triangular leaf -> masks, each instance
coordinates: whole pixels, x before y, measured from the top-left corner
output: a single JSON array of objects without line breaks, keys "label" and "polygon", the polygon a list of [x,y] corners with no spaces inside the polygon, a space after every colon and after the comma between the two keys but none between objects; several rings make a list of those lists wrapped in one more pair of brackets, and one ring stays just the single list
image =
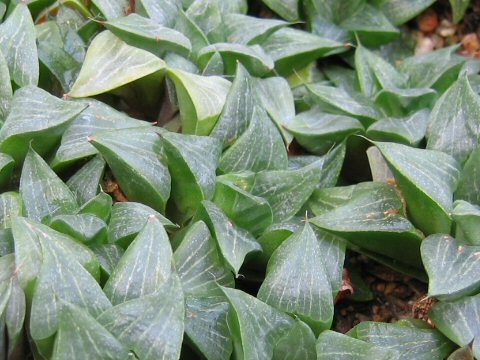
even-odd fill
[{"label": "triangular leaf", "polygon": [[480,234],[480,207],[461,200],[459,200],[454,203],[454,208],[452,214],[452,218],[455,222],[455,237],[460,240],[464,241],[468,244],[473,245],[480,245],[480,239],[477,234]]},{"label": "triangular leaf", "polygon": [[114,305],[155,293],[167,280],[170,276],[172,267],[172,251],[168,236],[159,220],[151,216],[144,227],[126,251],[115,268],[104,288],[106,294]]},{"label": "triangular leaf", "polygon": [[130,46],[108,31],[104,31],[95,37],[88,49],[85,59],[78,77],[71,89],[68,96],[77,97],[86,97],[103,93],[111,90],[146,76],[165,69],[165,62],[149,52]]},{"label": "triangular leaf", "polygon": [[275,19],[261,18],[239,14],[230,14],[225,17],[226,35],[227,42],[242,44],[255,44],[260,43],[273,33],[283,27],[291,25],[287,22]]},{"label": "triangular leaf", "polygon": [[66,184],[75,196],[79,204],[82,205],[95,197],[99,191],[100,183],[104,173],[105,167],[105,162],[100,155],[96,156],[84,165],[68,180]]}]

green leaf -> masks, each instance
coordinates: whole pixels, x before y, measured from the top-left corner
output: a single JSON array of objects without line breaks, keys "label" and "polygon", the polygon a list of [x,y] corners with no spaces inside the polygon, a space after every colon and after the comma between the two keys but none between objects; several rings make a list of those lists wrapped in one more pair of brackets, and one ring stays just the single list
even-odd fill
[{"label": "green leaf", "polygon": [[50,223],[50,227],[53,229],[68,235],[88,245],[106,243],[107,235],[107,224],[101,219],[96,216],[89,214],[77,214],[75,215],[60,215],[53,217]]},{"label": "green leaf", "polygon": [[[295,105],[293,95],[287,80],[281,77],[271,77],[264,79],[255,79],[254,84],[255,93],[259,100],[259,104],[264,107],[270,117],[274,122],[281,133],[287,146],[292,142],[293,138],[285,129],[295,119]],[[275,93],[275,97],[271,95]]]},{"label": "green leaf", "polygon": [[235,73],[236,67],[238,62],[242,63],[253,76],[263,76],[273,70],[274,66],[274,62],[264,51],[259,45],[253,45],[249,46],[240,44],[224,43],[217,43],[204,47],[198,54],[198,61],[201,66],[205,68],[209,60],[218,52],[222,57],[225,69],[225,74],[232,75]]},{"label": "green leaf", "polygon": [[135,10],[139,15],[147,16],[151,19],[156,23],[162,26],[170,27],[174,24],[177,17],[178,12],[179,8],[178,4],[176,0],[140,0],[135,3]]},{"label": "green leaf", "polygon": [[104,288],[105,293],[111,301],[113,305],[121,304],[127,301],[143,297],[155,293],[167,281],[171,274],[172,266],[172,251],[168,237],[161,222],[153,216],[150,216],[142,230],[128,248],[116,266]]},{"label": "green leaf", "polygon": [[10,293],[10,297],[5,310],[5,320],[8,334],[9,348],[9,354],[20,343],[26,312],[26,302],[25,295],[16,278],[12,278],[12,284]]},{"label": "green leaf", "polygon": [[287,75],[291,73],[295,70],[302,69],[311,62],[319,58],[343,52],[347,50],[344,44],[328,39],[317,36],[307,32],[291,28],[282,28],[271,35],[261,43],[266,52],[274,61],[277,72],[283,75]]},{"label": "green leaf", "polygon": [[294,121],[287,126],[288,131],[292,133],[300,145],[312,153],[321,155],[326,153],[336,144],[341,142],[346,138],[351,135],[358,132],[363,132],[364,128],[362,124],[356,119],[352,117],[341,115],[336,115],[325,113],[316,106],[310,110],[299,114],[295,117]]},{"label": "green leaf", "polygon": [[24,205],[25,215],[29,218],[40,222],[47,217],[50,218],[59,214],[72,214],[77,210],[78,206],[74,195],[67,186],[49,167],[45,162],[34,150],[30,148],[23,165],[20,183],[20,192]]},{"label": "green leaf", "polygon": [[452,209],[453,192],[457,185],[460,170],[457,162],[450,156],[439,151],[418,149],[399,144],[374,142],[389,164],[406,201],[408,211],[414,225],[427,234],[438,233],[450,233],[451,224],[450,213]]},{"label": "green leaf", "polygon": [[225,38],[224,29],[224,23],[221,3],[224,2],[220,0],[195,0],[188,8],[186,12],[187,16],[199,27],[211,43],[223,42]]},{"label": "green leaf", "polygon": [[101,191],[100,193],[82,205],[78,211],[79,214],[88,214],[93,215],[101,219],[106,222],[110,219],[110,215],[113,201],[111,197],[107,194]]},{"label": "green leaf", "polygon": [[149,218],[154,217],[160,221],[162,225],[168,228],[172,228],[176,227],[172,222],[153,209],[141,203],[129,202],[118,202],[113,205],[110,222],[109,223],[108,236],[109,242],[124,245],[128,245],[133,238],[141,231]]},{"label": "green leaf", "polygon": [[21,164],[28,150],[29,144],[33,140],[33,148],[42,155],[47,154],[57,143],[68,125],[80,112],[86,108],[86,104],[80,104],[61,100],[51,95],[42,89],[32,86],[26,86],[16,91],[11,106],[11,111],[0,131],[0,150],[12,156],[15,160],[17,164]]},{"label": "green leaf", "polygon": [[202,354],[208,359],[215,360],[221,360],[230,359],[233,348],[232,341],[227,323],[227,314],[230,306],[224,296],[216,296],[214,297],[187,297],[185,306],[185,333]]},{"label": "green leaf", "polygon": [[14,167],[15,162],[14,160],[10,155],[6,154],[0,153],[0,188],[2,188],[10,182]]},{"label": "green leaf", "polygon": [[427,148],[442,151],[452,156],[461,163],[465,161],[473,150],[476,148],[480,138],[480,99],[478,94],[474,93],[469,83],[467,76],[463,75],[448,89],[436,103],[430,115],[429,119],[427,135]]},{"label": "green leaf", "polygon": [[214,203],[231,219],[239,226],[249,231],[254,235],[262,233],[266,228],[272,224],[273,220],[273,216],[271,207],[265,199],[253,195],[243,189],[227,179],[218,177],[215,189]]},{"label": "green leaf", "polygon": [[114,269],[123,255],[125,251],[119,245],[113,244],[102,244],[104,245],[96,246],[92,247],[92,250],[95,254],[100,264],[101,269],[106,273],[107,277],[110,277]]},{"label": "green leaf", "polygon": [[197,217],[205,222],[216,240],[220,253],[228,266],[237,276],[240,268],[244,261],[246,255],[252,252],[261,250],[260,246],[252,235],[248,232],[232,223],[222,210],[213,203],[209,201],[203,201],[198,213]]},{"label": "green leaf", "polygon": [[8,64],[6,58],[0,50],[0,122],[3,123],[7,116],[10,110],[11,102],[13,97],[13,93],[9,71]]},{"label": "green leaf", "polygon": [[374,99],[375,104],[386,114],[393,116],[403,116],[410,115],[412,112],[421,110],[425,108],[432,108],[438,96],[435,90],[428,88],[413,88],[405,89],[392,87],[380,90],[377,94]]},{"label": "green leaf", "polygon": [[[450,46],[421,55],[409,57],[403,60],[399,67],[400,71],[406,73],[409,77],[409,86],[412,88],[428,88],[430,87],[444,91],[454,82],[456,81],[461,68],[465,62],[465,58],[454,54],[458,50],[458,46]],[[402,0],[389,0],[392,1],[404,1]],[[407,2],[413,2],[410,0]],[[432,2],[432,0],[427,1]]]},{"label": "green leaf", "polygon": [[361,121],[364,126],[368,126],[375,121],[380,119],[382,115],[369,99],[358,94],[355,98],[344,89],[323,85],[321,83],[306,85],[309,92],[313,97],[313,101],[318,104],[322,110],[331,113],[351,116]]},{"label": "green leaf", "polygon": [[[322,261],[318,261],[322,256],[321,247],[310,225],[306,224],[301,231],[296,232],[281,244],[272,255],[268,264],[266,277],[258,292],[258,298],[268,304],[280,310],[297,316],[311,326],[316,333],[329,329],[332,323],[334,301],[329,280]],[[342,267],[342,263],[337,266]]]},{"label": "green leaf", "polygon": [[376,94],[380,89],[389,88],[403,87],[406,83],[407,79],[405,75],[399,72],[389,63],[380,56],[369,50],[360,44],[356,47],[355,56],[355,67],[361,91],[366,96],[370,97]]},{"label": "green leaf", "polygon": [[454,203],[454,208],[452,214],[452,218],[455,222],[455,236],[456,238],[465,242],[470,245],[480,245],[480,239],[477,237],[480,232],[480,207],[471,204],[462,200],[459,200]]},{"label": "green leaf", "polygon": [[59,323],[59,328],[56,337],[54,351],[52,359],[56,360],[67,359],[100,359],[123,360],[128,358],[128,352],[120,342],[91,316],[88,312],[77,306],[64,302],[61,307],[61,311]]},{"label": "green leaf", "polygon": [[390,22],[383,12],[367,2],[363,2],[363,5],[357,8],[355,12],[341,21],[339,25],[340,27],[355,33],[364,44],[371,46],[377,46],[391,41],[399,36],[399,30],[394,26]]},{"label": "green leaf", "polygon": [[283,222],[273,224],[267,228],[257,240],[261,245],[263,250],[255,259],[261,264],[266,266],[269,259],[276,249],[290,236],[297,231],[301,231],[303,227],[302,223],[300,218],[295,217]]},{"label": "green leaf", "polygon": [[385,255],[414,266],[421,268],[422,264],[419,251],[422,240],[422,236],[404,216],[402,199],[393,186],[382,182],[368,182],[350,186],[316,190],[313,194],[309,204],[316,217],[309,220],[314,225],[343,237],[354,244],[371,251]]},{"label": "green leaf", "polygon": [[101,156],[97,155],[84,165],[68,180],[66,184],[71,191],[75,196],[79,204],[82,205],[95,198],[99,190],[100,182],[103,177],[105,168],[105,162]]},{"label": "green leaf", "polygon": [[209,45],[210,43],[206,36],[203,32],[199,27],[184,11],[180,10],[178,13],[175,24],[175,29],[179,31],[185,35],[191,41],[192,47],[192,51],[191,56],[195,59],[199,51],[204,47]]},{"label": "green leaf", "polygon": [[288,219],[295,215],[302,207],[312,193],[320,179],[323,160],[319,160],[311,164],[296,170],[263,171],[256,174],[253,185],[250,191],[253,195],[264,198],[268,201],[272,209],[274,223],[283,221]]},{"label": "green leaf", "polygon": [[317,358],[319,360],[369,360],[373,359],[392,360],[396,360],[400,359],[400,354],[394,350],[379,347],[371,344],[364,341],[358,340],[343,334],[328,330],[321,333],[316,342]]},{"label": "green leaf", "polygon": [[480,255],[480,246],[472,246],[461,244],[455,239],[448,235],[435,234],[428,237],[423,241],[421,247],[422,259],[429,277],[429,284],[428,295],[437,297],[441,300],[455,300],[463,296],[474,294],[480,290],[480,265],[479,261]]},{"label": "green leaf", "polygon": [[223,109],[231,83],[223,78],[216,76],[202,76],[189,73],[179,70],[169,69],[168,74],[173,81],[176,89],[180,108],[180,112],[182,123],[182,131],[187,134],[206,135],[210,133],[214,126]]},{"label": "green leaf", "polygon": [[6,59],[10,73],[10,78],[20,87],[31,85],[37,85],[39,77],[39,69],[35,29],[32,17],[25,3],[20,2],[16,6],[12,13],[8,17],[0,26],[0,49]]},{"label": "green leaf", "polygon": [[225,17],[225,26],[226,38],[228,42],[246,45],[251,45],[261,43],[273,33],[283,27],[291,25],[287,22],[275,19],[261,18],[239,14],[230,14]]},{"label": "green leaf", "polygon": [[218,286],[223,286],[234,287],[234,280],[231,272],[226,269],[217,252],[215,241],[211,236],[209,229],[204,222],[200,221],[191,225],[188,229],[179,247],[175,250],[174,257],[176,269],[182,284],[183,290],[185,295],[198,297],[205,296],[217,296],[223,294]]},{"label": "green leaf", "polygon": [[404,23],[413,18],[420,13],[425,9],[435,2],[435,0],[386,0],[381,2],[381,9],[385,14],[395,25],[399,25]]},{"label": "green leaf", "polygon": [[459,199],[464,200],[476,205],[480,205],[480,192],[475,189],[480,188],[480,176],[478,175],[480,172],[480,147],[477,147],[470,155],[465,163],[459,179],[457,189],[455,193],[455,199]]},{"label": "green leaf", "polygon": [[107,20],[112,20],[124,16],[129,6],[128,0],[92,0],[93,5],[100,11]]},{"label": "green leaf", "polygon": [[193,215],[196,210],[202,201],[212,199],[215,191],[216,169],[221,153],[221,143],[216,139],[210,137],[178,134],[171,132],[165,132],[160,135],[164,146],[167,157],[167,161],[172,181],[172,188],[171,197],[180,212],[185,216]]},{"label": "green leaf", "polygon": [[252,79],[250,75],[243,65],[240,62],[237,67],[235,78],[229,91],[221,114],[209,136],[219,139],[225,146],[233,144],[237,139],[248,127],[252,119],[254,108],[254,102],[252,84]]},{"label": "green leaf", "polygon": [[479,325],[477,319],[480,312],[480,295],[470,296],[455,301],[449,302],[440,302],[433,305],[428,314],[438,329],[459,346],[468,346],[473,342],[475,357],[478,357],[478,346],[480,331]]},{"label": "green leaf", "polygon": [[131,128],[143,126],[150,126],[149,123],[131,118],[126,115],[99,101],[92,99],[78,100],[78,104],[89,105],[81,114],[76,117],[62,135],[62,140],[51,166],[55,168],[60,168],[73,162],[99,153],[88,141],[87,137],[104,130]]},{"label": "green leaf", "polygon": [[274,350],[273,360],[317,360],[316,347],[316,339],[314,334],[310,328],[305,323],[298,319],[297,319],[295,324],[291,328],[277,343]]},{"label": "green leaf", "polygon": [[12,231],[15,243],[15,257],[16,265],[19,269],[18,274],[18,279],[23,289],[27,291],[27,296],[31,296],[31,286],[40,272],[42,265],[44,256],[42,248],[48,246],[59,254],[61,258],[72,258],[83,266],[94,276],[98,276],[98,262],[94,254],[87,248],[70,237],[37,222],[20,217],[17,217],[12,220]]},{"label": "green leaf", "polygon": [[400,355],[399,359],[440,360],[445,359],[454,347],[450,341],[437,330],[428,328],[423,329],[412,326],[406,326],[398,324],[379,323],[366,321],[355,326],[349,333],[356,338],[382,348],[397,351]]},{"label": "green leaf", "polygon": [[249,359],[256,360],[272,358],[273,352],[276,344],[286,333],[295,322],[292,318],[246,293],[235,289],[223,288],[224,293],[231,305],[231,309],[228,316],[228,324],[233,338],[234,348],[234,357],[242,359]]},{"label": "green leaf", "polygon": [[257,172],[263,170],[282,170],[287,168],[287,152],[280,133],[263,108],[256,106],[253,111],[251,121],[246,131],[238,138],[236,142],[223,153],[219,165],[219,170],[224,173],[231,173],[245,171],[250,171]]},{"label": "green leaf", "polygon": [[163,60],[144,50],[133,47],[127,44],[114,35],[109,31],[103,31],[94,38],[87,51],[84,63],[78,76],[68,95],[72,97],[86,97],[103,93],[112,90],[146,76],[164,70],[166,66]]},{"label": "green leaf", "polygon": [[450,4],[452,8],[453,16],[453,22],[456,23],[460,22],[464,16],[467,9],[470,4],[470,0],[449,0]]},{"label": "green leaf", "polygon": [[424,109],[407,116],[399,118],[393,117],[384,118],[372,124],[367,130],[367,136],[373,140],[382,141],[388,141],[402,143],[406,145],[418,146],[421,141],[424,137],[426,133],[429,113],[428,109]]},{"label": "green leaf", "polygon": [[43,261],[33,295],[30,320],[30,333],[33,339],[37,341],[46,339],[55,333],[58,329],[61,306],[61,300],[80,306],[93,316],[97,316],[110,307],[111,305],[99,285],[89,272],[82,266],[72,254],[54,248],[43,241],[39,243],[43,254]]},{"label": "green leaf", "polygon": [[105,159],[121,188],[129,200],[141,202],[161,212],[165,211],[165,206],[170,194],[171,179],[167,167],[163,147],[155,128],[135,128],[104,131],[96,134],[89,139]]},{"label": "green leaf", "polygon": [[271,9],[283,18],[284,18],[290,21],[294,21],[299,19],[299,0],[262,0],[264,4],[265,4]]},{"label": "green leaf", "polygon": [[104,26],[114,34],[131,46],[146,50],[159,57],[163,56],[167,52],[175,52],[181,55],[188,56],[192,49],[191,41],[178,31],[159,25],[154,21],[133,13],[125,17],[121,17],[114,20],[103,23]]},{"label": "green leaf", "polygon": [[20,196],[17,192],[8,192],[0,194],[0,229],[5,229],[11,227],[11,221],[17,216],[22,216],[23,210],[23,205],[22,200]]},{"label": "green leaf", "polygon": [[168,281],[155,293],[122,303],[106,311],[97,318],[98,322],[114,335],[127,348],[134,351],[137,357],[146,360],[169,359],[179,359],[184,329],[184,300],[180,282],[177,276],[173,273]]}]

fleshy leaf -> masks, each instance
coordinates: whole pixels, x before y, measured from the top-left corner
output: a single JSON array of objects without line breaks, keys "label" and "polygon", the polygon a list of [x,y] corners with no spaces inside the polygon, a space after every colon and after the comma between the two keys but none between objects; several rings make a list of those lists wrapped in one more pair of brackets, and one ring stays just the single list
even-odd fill
[{"label": "fleshy leaf", "polygon": [[143,297],[154,293],[161,288],[170,276],[172,267],[172,251],[168,237],[160,221],[153,216],[151,216],[142,230],[128,248],[116,266],[105,286],[104,291],[111,301],[113,305],[121,304],[127,301]]},{"label": "fleshy leaf", "polygon": [[106,273],[107,277],[110,277],[114,269],[123,255],[125,251],[119,245],[113,244],[102,244],[104,245],[96,246],[92,247],[92,250],[95,254],[102,270]]},{"label": "fleshy leaf", "polygon": [[261,247],[250,233],[232,223],[222,210],[213,203],[209,201],[203,201],[199,211],[198,217],[205,221],[217,242],[218,248],[223,258],[230,269],[237,275],[239,270],[243,263],[246,255],[254,251],[260,251]]},{"label": "fleshy leaf", "polygon": [[134,4],[136,5],[135,11],[141,15],[147,16],[151,19],[156,23],[162,26],[171,27],[175,22],[179,7],[177,0],[140,0]]},{"label": "fleshy leaf", "polygon": [[0,153],[0,188],[2,188],[10,182],[15,163],[14,159],[9,155],[7,154]]},{"label": "fleshy leaf", "polygon": [[454,208],[452,214],[452,218],[455,222],[456,225],[455,230],[455,236],[458,240],[462,240],[471,245],[480,245],[480,239],[477,234],[480,234],[480,207],[461,200],[459,200],[454,203]]},{"label": "fleshy leaf", "polygon": [[398,118],[390,117],[384,118],[372,124],[367,130],[367,136],[373,140],[384,141],[388,141],[402,143],[408,145],[417,146],[425,136],[428,121],[429,111],[424,109],[404,117]]},{"label": "fleshy leaf", "polygon": [[275,19],[261,18],[239,14],[230,14],[225,17],[226,37],[228,42],[240,44],[249,45],[260,43],[273,33],[283,27],[291,25],[287,22]]},{"label": "fleshy leaf", "polygon": [[226,178],[218,177],[215,189],[214,203],[221,208],[223,212],[239,226],[249,231],[255,235],[260,233],[273,223],[273,216],[271,207],[265,199],[252,195]]},{"label": "fleshy leaf", "polygon": [[429,119],[427,135],[427,148],[442,151],[452,156],[461,163],[465,161],[473,150],[477,147],[480,137],[480,97],[472,89],[465,74],[449,88],[436,103],[430,115]]},{"label": "fleshy leaf", "polygon": [[41,221],[46,217],[50,218],[58,214],[72,214],[77,210],[78,206],[74,195],[63,181],[56,175],[39,155],[32,149],[30,149],[25,160],[20,181],[20,192],[24,205],[25,211],[25,215],[32,220]]},{"label": "fleshy leaf", "polygon": [[167,157],[167,161],[172,181],[172,188],[171,197],[179,210],[186,216],[193,215],[195,211],[203,200],[209,200],[213,198],[215,187],[216,170],[221,152],[221,142],[211,137],[178,134],[171,132],[164,132],[161,136]]},{"label": "fleshy leaf", "polygon": [[448,235],[435,234],[428,237],[422,242],[421,250],[423,262],[426,270],[429,276],[429,287],[428,292],[429,296],[434,296],[442,300],[454,300],[466,295],[474,294],[480,290],[480,246],[474,246],[464,245]]},{"label": "fleshy leaf", "polygon": [[404,23],[413,18],[420,13],[434,2],[436,0],[387,0],[380,3],[382,4],[381,8],[386,15],[395,25],[399,25]]},{"label": "fleshy leaf", "polygon": [[30,333],[33,339],[37,340],[42,340],[48,338],[56,332],[58,328],[59,316],[61,309],[61,304],[60,299],[77,305],[85,309],[93,316],[97,316],[110,307],[112,306],[96,281],[91,275],[73,256],[65,252],[60,252],[44,242],[40,242],[43,255],[43,262],[34,291],[31,308],[30,327]]},{"label": "fleshy leaf", "polygon": [[224,145],[230,145],[235,142],[240,135],[246,130],[251,121],[255,105],[254,102],[251,76],[241,63],[237,67],[235,78],[226,98],[225,105],[221,114],[210,135],[222,141]]},{"label": "fleshy leaf", "polygon": [[366,249],[394,258],[408,264],[421,268],[422,264],[419,251],[422,240],[422,236],[404,216],[402,199],[393,186],[382,182],[368,182],[351,186],[317,190],[313,194],[309,204],[316,217],[309,220],[312,224],[341,236],[354,244]]},{"label": "fleshy leaf", "polygon": [[131,240],[141,231],[149,218],[153,216],[157,219],[166,227],[171,228],[176,227],[173,223],[156,211],[144,204],[132,202],[118,202],[113,205],[110,222],[109,224],[108,235],[109,242],[114,243],[124,244],[128,245]]},{"label": "fleshy leaf", "polygon": [[95,197],[99,191],[100,183],[104,173],[105,167],[105,162],[100,155],[96,156],[84,165],[68,180],[66,184],[71,191],[75,196],[79,204],[82,205]]},{"label": "fleshy leaf", "polygon": [[129,6],[128,0],[92,0],[92,2],[95,6],[103,15],[106,19],[110,20],[118,18],[124,16]]},{"label": "fleshy leaf", "polygon": [[473,150],[469,157],[465,163],[462,171],[460,177],[455,195],[455,199],[459,199],[467,201],[473,204],[480,205],[480,192],[476,190],[480,188],[480,146]]},{"label": "fleshy leaf", "polygon": [[453,16],[453,21],[454,23],[458,23],[463,18],[468,7],[470,3],[470,0],[449,0],[450,4],[452,8]]},{"label": "fleshy leaf", "polygon": [[475,357],[479,357],[478,348],[478,343],[480,339],[480,328],[477,320],[480,313],[480,294],[478,295],[465,297],[456,301],[442,302],[437,303],[429,310],[429,316],[439,330],[459,346],[467,346],[473,342],[474,346]]},{"label": "fleshy leaf", "polygon": [[126,129],[103,131],[90,138],[91,142],[106,160],[121,188],[130,201],[139,201],[163,213],[167,201],[170,195],[171,179],[166,164],[165,157],[160,139],[154,129],[148,128],[133,128]]},{"label": "fleshy leaf", "polygon": [[58,232],[42,224],[20,217],[16,217],[12,222],[12,231],[15,243],[15,258],[16,264],[19,269],[18,275],[18,279],[23,289],[27,291],[27,296],[31,295],[28,291],[41,270],[44,254],[43,256],[42,247],[49,246],[63,257],[73,258],[83,266],[94,276],[98,276],[98,262],[92,252],[86,247],[68,236]]},{"label": "fleshy leaf", "polygon": [[221,56],[224,64],[225,74],[232,75],[235,73],[237,63],[240,62],[247,68],[252,75],[257,76],[263,76],[273,70],[274,66],[273,60],[264,51],[259,45],[254,45],[250,46],[238,44],[226,43],[216,43],[206,47],[199,51],[198,56],[198,62],[204,69],[209,60],[218,52]]},{"label": "fleshy leaf", "polygon": [[223,153],[219,165],[219,170],[225,173],[231,173],[245,171],[250,171],[257,172],[263,170],[282,170],[287,168],[287,153],[280,133],[269,117],[264,109],[256,106],[252,114],[252,119],[246,131],[238,138],[236,142]]},{"label": "fleshy leaf", "polygon": [[13,93],[7,61],[4,55],[0,52],[0,123],[3,123],[7,116],[10,110],[11,102],[13,97]]},{"label": "fleshy leaf", "polygon": [[50,223],[50,227],[53,229],[68,235],[88,245],[104,243],[107,237],[107,224],[101,219],[96,216],[89,214],[78,214],[74,215],[60,215],[53,217]]},{"label": "fleshy leaf", "polygon": [[103,31],[94,38],[87,51],[85,59],[77,79],[71,89],[69,96],[76,97],[86,97],[103,93],[117,88],[138,79],[165,69],[165,65],[164,61],[147,51],[130,46],[108,31]]},{"label": "fleshy leaf", "polygon": [[23,205],[22,200],[19,194],[15,192],[8,192],[0,194],[0,229],[5,229],[11,227],[11,221],[17,216],[22,216],[23,210]]},{"label": "fleshy leaf", "polygon": [[231,272],[227,270],[219,256],[215,242],[204,222],[200,221],[191,225],[178,248],[175,250],[174,257],[177,272],[182,283],[183,291],[186,296],[217,296],[223,294],[218,286],[224,286],[233,287],[234,280]]},{"label": "fleshy leaf", "polygon": [[307,32],[291,28],[283,28],[270,35],[267,39],[261,43],[266,52],[275,61],[275,68],[280,74],[287,75],[291,73],[295,70],[301,69],[311,62],[323,57],[346,51],[348,49],[343,44],[329,39],[323,38]]},{"label": "fleshy leaf", "polygon": [[128,44],[145,50],[150,52],[157,56],[161,57],[166,51],[171,51],[187,56],[191,50],[192,46],[189,39],[179,32],[170,28],[159,25],[154,21],[134,13],[125,17],[121,17],[114,20],[103,23],[105,27]]},{"label": "fleshy leaf", "polygon": [[99,152],[88,141],[87,137],[104,130],[130,128],[145,126],[150,126],[149,123],[131,118],[124,114],[101,102],[94,99],[78,100],[78,104],[89,105],[81,114],[76,117],[62,135],[62,141],[53,161],[52,166],[55,168],[64,166],[71,162],[97,154]]},{"label": "fleshy leaf", "polygon": [[173,273],[168,281],[155,293],[122,303],[106,311],[97,318],[98,322],[114,335],[127,348],[134,351],[138,357],[145,360],[176,359],[180,358],[180,353],[184,329],[184,300],[180,282],[177,276]]},{"label": "fleshy leaf", "polygon": [[423,329],[413,326],[409,326],[397,324],[379,323],[367,321],[357,325],[348,333],[361,341],[365,341],[373,345],[386,349],[397,351],[400,355],[399,359],[440,360],[444,359],[454,348],[453,344],[443,335],[438,330],[432,329]]},{"label": "fleshy leaf", "polygon": [[221,113],[225,103],[227,95],[231,85],[229,81],[217,76],[201,76],[174,69],[169,69],[168,74],[173,81],[176,89],[180,108],[180,113],[182,121],[182,131],[187,134],[208,135],[214,127],[217,120]]},{"label": "fleshy leaf", "polygon": [[453,192],[456,187],[460,173],[459,164],[449,155],[438,151],[432,150],[415,149],[408,146],[392,143],[374,142],[390,166],[407,204],[407,209],[414,225],[427,234],[438,233],[449,233],[451,225],[450,213],[452,209]]},{"label": "fleshy leaf", "polygon": [[16,5],[16,7],[8,17],[0,26],[0,48],[7,61],[11,79],[20,87],[31,85],[37,85],[39,77],[39,67],[36,40],[36,33],[32,17],[26,4],[21,2]]},{"label": "fleshy leaf", "polygon": [[344,89],[328,86],[319,83],[317,84],[307,85],[307,89],[312,95],[314,100],[324,111],[332,113],[347,115],[351,116],[360,120],[365,127],[382,117],[381,113],[379,111],[368,98],[362,97],[360,93],[355,98]]},{"label": "fleshy leaf", "polygon": [[229,359],[233,349],[232,341],[227,323],[227,315],[230,306],[224,296],[216,296],[214,297],[186,297],[185,320],[185,333],[188,337],[205,357],[212,360],[222,360]]},{"label": "fleshy leaf", "polygon": [[291,328],[277,343],[274,350],[273,360],[317,360],[316,347],[316,339],[314,334],[307,324],[298,319],[297,319],[295,324]]},{"label": "fleshy leaf", "polygon": [[60,100],[41,89],[33,86],[26,86],[16,91],[11,106],[11,111],[0,131],[0,150],[12,156],[18,164],[22,163],[28,149],[29,143],[33,140],[32,147],[42,155],[47,154],[57,143],[68,125],[80,112],[86,108],[86,104],[82,104]]},{"label": "fleshy leaf", "polygon": [[336,115],[325,113],[316,107],[308,111],[298,114],[295,118],[293,122],[287,125],[287,130],[294,135],[299,144],[312,153],[321,155],[326,153],[336,144],[341,142],[350,135],[364,130],[363,125],[356,119],[352,117],[341,115]]},{"label": "fleshy leaf", "polygon": [[299,11],[299,0],[262,0],[264,4],[265,4],[272,10],[282,17],[290,21],[298,20],[299,16],[298,9]]},{"label": "fleshy leaf", "polygon": [[237,289],[222,288],[231,305],[231,309],[228,316],[228,323],[233,339],[235,355],[245,359],[257,360],[271,358],[276,344],[288,331],[295,321],[292,318],[246,293]]},{"label": "fleshy leaf", "polygon": [[318,337],[316,345],[317,355],[317,360],[369,360],[373,359],[392,360],[400,360],[400,354],[394,350],[379,347],[364,341],[356,339],[346,335],[328,330],[325,331]]},{"label": "fleshy leaf", "polygon": [[116,338],[97,322],[97,320],[86,311],[79,307],[69,303],[63,302],[61,306],[61,311],[59,323],[59,328],[56,337],[54,351],[52,359],[56,360],[67,359],[100,359],[123,360],[128,358],[128,352],[124,347]]},{"label": "fleshy leaf", "polygon": [[253,195],[264,198],[268,201],[272,209],[274,223],[287,220],[295,215],[309,198],[320,179],[323,163],[322,159],[311,164],[296,170],[263,171],[256,174],[253,186],[250,191]]},{"label": "fleshy leaf", "polygon": [[[296,315],[312,327],[316,333],[330,328],[333,318],[333,309],[334,301],[329,280],[322,261],[318,261],[323,256],[319,242],[310,226],[306,224],[302,231],[296,232],[281,244],[272,255],[268,264],[266,277],[259,290],[257,297],[268,304],[282,311]],[[340,268],[344,264],[337,264]]]}]

